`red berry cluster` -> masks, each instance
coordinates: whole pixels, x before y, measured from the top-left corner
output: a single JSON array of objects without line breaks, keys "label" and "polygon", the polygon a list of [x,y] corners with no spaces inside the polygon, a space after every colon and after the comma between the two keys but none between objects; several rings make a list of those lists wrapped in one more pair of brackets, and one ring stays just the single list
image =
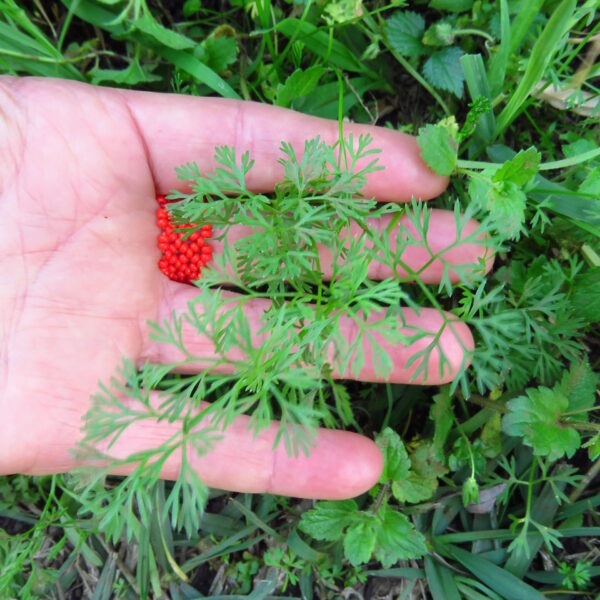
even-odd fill
[{"label": "red berry cluster", "polygon": [[[174,225],[171,220],[171,216],[165,207],[167,201],[164,195],[157,195],[157,200],[159,207],[156,212],[157,224],[161,230],[158,240],[158,247],[163,253],[158,265],[161,271],[172,280],[185,283],[190,283],[198,278],[202,270],[210,260],[212,256],[212,248],[206,243],[206,239],[212,237],[212,225],[205,225],[198,229],[198,224]],[[196,230],[183,241],[184,232],[178,233],[173,229],[194,229]]]}]

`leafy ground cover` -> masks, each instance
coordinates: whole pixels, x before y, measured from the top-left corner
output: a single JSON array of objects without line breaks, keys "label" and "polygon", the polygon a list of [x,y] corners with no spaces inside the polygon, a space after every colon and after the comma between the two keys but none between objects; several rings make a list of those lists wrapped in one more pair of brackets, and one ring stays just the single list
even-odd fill
[{"label": "leafy ground cover", "polygon": [[[319,139],[307,140],[302,164],[295,160],[297,148],[281,145],[287,179],[271,197],[249,193],[244,180],[253,159],[230,148],[216,149],[221,171],[202,175],[191,165],[181,167],[181,178],[195,181],[194,194],[177,196],[169,209],[180,222],[207,218],[224,239],[231,223],[242,223],[254,231],[247,244],[230,245],[198,284],[198,299],[187,318],[224,348],[243,343],[244,318],[234,303],[214,328],[216,309],[227,301],[214,288],[230,280],[252,297],[269,297],[274,304],[265,321],[271,330],[269,362],[246,347],[247,360],[234,376],[182,377],[150,365],[139,371],[125,361],[121,368],[130,389],[160,388],[174,397],[166,409],[185,426],[184,408],[194,394],[210,398],[226,420],[251,406],[257,428],[273,415],[309,429],[317,422],[357,430],[376,438],[387,460],[381,480],[368,494],[352,500],[315,502],[207,490],[188,469],[174,484],[157,481],[150,454],[133,476],[124,480],[70,476],[0,478],[0,598],[9,598],[339,598],[595,598],[600,592],[598,489],[600,422],[596,417],[600,299],[599,29],[596,1],[425,0],[417,2],[246,2],[77,0],[22,2],[0,0],[0,70],[5,73],[62,77],[103,85],[257,100],[328,118],[378,124],[418,135],[422,156],[435,171],[451,176],[450,186],[434,206],[454,210],[458,229],[467,214],[482,224],[469,240],[497,253],[493,270],[487,275],[481,263],[456,274],[461,283],[450,286],[450,266],[444,264],[442,283],[432,287],[400,260],[401,250],[426,233],[428,206],[416,200],[406,205],[376,205],[368,199],[349,202],[377,164],[368,139],[346,143],[343,162]],[[393,342],[400,305],[443,309],[472,328],[477,344],[470,363],[451,384],[435,387],[334,381],[325,341],[335,340],[338,370],[359,369],[364,358],[340,342],[333,313],[342,309],[357,319],[378,307],[389,311],[377,328]],[[140,393],[140,411],[121,414],[115,386],[108,383],[95,398],[88,444],[116,435],[118,424],[145,417],[152,409]],[[408,219],[413,232],[391,246],[375,234],[349,245],[340,241],[350,219],[368,233],[367,218]],[[316,243],[326,244],[345,261],[328,281],[318,276]],[[372,282],[362,267],[375,257],[405,274],[392,280]],[[181,345],[178,322],[157,323],[153,334],[165,344]],[[377,373],[390,372],[389,358],[372,338]],[[414,360],[419,375],[439,343],[434,339]],[[282,443],[301,448],[307,440],[282,428]],[[303,338],[290,337],[290,323],[308,322]],[[355,168],[359,157],[373,157],[365,172]],[[431,250],[431,260],[439,260],[446,249]],[[215,366],[227,360],[225,352],[215,358]],[[303,229],[288,226],[301,217]]]}]

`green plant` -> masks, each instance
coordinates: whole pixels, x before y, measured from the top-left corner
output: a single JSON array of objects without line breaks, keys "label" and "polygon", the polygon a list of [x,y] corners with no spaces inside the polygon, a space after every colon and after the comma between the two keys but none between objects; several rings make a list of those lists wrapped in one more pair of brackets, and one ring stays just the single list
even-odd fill
[{"label": "green plant", "polygon": [[[185,164],[179,174],[196,182],[193,194],[173,194],[168,217],[181,225],[208,220],[226,248],[198,285],[198,299],[179,317],[154,325],[154,338],[181,350],[181,363],[137,368],[125,361],[119,376],[99,389],[86,431],[89,453],[98,442],[115,440],[132,422],[171,418],[180,432],[160,448],[123,459],[136,469],[130,479],[111,478],[102,470],[83,478],[1,478],[0,487],[0,597],[47,598],[89,585],[97,598],[161,596],[190,599],[200,594],[288,594],[331,599],[393,581],[399,597],[533,599],[574,592],[596,596],[600,573],[593,547],[600,534],[597,521],[600,438],[597,409],[600,238],[598,122],[597,2],[581,0],[391,2],[386,4],[349,1],[292,3],[235,1],[218,13],[202,2],[85,0],[27,4],[4,0],[0,3],[0,71],[7,73],[71,78],[96,84],[263,101],[324,117],[383,124],[418,135],[423,158],[434,170],[451,177],[450,187],[435,206],[455,210],[455,228],[464,233],[468,217],[478,217],[482,226],[460,242],[496,254],[493,271],[485,275],[483,262],[454,269],[443,257],[460,245],[430,251],[427,263],[438,261],[443,274],[439,288],[423,282],[426,265],[409,266],[401,254],[424,234],[432,211],[426,204],[376,205],[367,199],[349,202],[368,173],[351,168],[358,148],[371,168],[377,156],[355,139],[331,149],[317,140],[308,141],[305,164],[294,158],[302,148],[282,147],[287,179],[272,196],[249,193],[244,181],[253,157],[236,155],[233,148],[216,149],[220,170],[210,177]],[[310,451],[310,432],[318,423],[355,429],[376,436],[387,460],[382,479],[369,494],[350,501],[304,504],[272,496],[226,495],[205,489],[185,458],[208,451],[220,428],[241,413],[251,414],[256,432],[276,418],[283,420],[279,439],[293,452]],[[358,372],[370,359],[340,335],[339,311],[351,314],[361,338],[375,347],[373,371],[388,373],[390,345],[426,339],[426,349],[414,356],[413,376],[431,377],[428,358],[440,347],[435,335],[402,327],[406,309],[422,307],[443,311],[446,332],[458,321],[470,326],[477,344],[454,382],[434,387],[344,382],[333,374]],[[218,351],[203,374],[191,378],[174,372],[179,365],[208,358],[187,352],[180,332],[184,324],[209,337]],[[249,302],[271,302],[261,324],[275,333],[263,348],[253,343],[240,307]],[[182,448],[186,452],[179,481],[158,481],[161,462]],[[330,245],[336,268],[331,279],[322,277],[316,244]],[[228,229],[241,223],[252,231],[247,243],[227,243]],[[388,244],[377,232],[406,225],[413,233]],[[396,277],[373,282],[367,266],[377,260]],[[361,238],[344,235],[349,218],[360,224]],[[227,281],[245,295],[236,298],[218,290]],[[165,397],[161,408],[149,402],[151,388]],[[375,330],[365,326],[365,315],[379,315]],[[265,558],[275,567],[267,575],[259,566]]]}]

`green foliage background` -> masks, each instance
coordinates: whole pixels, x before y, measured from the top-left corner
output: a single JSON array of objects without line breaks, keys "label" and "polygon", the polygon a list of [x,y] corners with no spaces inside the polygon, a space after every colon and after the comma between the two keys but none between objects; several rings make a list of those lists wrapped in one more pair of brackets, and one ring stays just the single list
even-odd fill
[{"label": "green foliage background", "polygon": [[[332,216],[309,219],[305,239],[289,238],[286,247],[303,242],[303,261],[290,261],[286,276],[302,301],[318,288],[320,297],[363,312],[374,306],[424,305],[443,308],[472,327],[477,343],[471,366],[451,385],[432,387],[334,382],[322,363],[318,337],[306,342],[303,353],[319,368],[285,387],[265,387],[252,406],[265,408],[280,394],[277,410],[295,424],[341,426],[375,436],[387,459],[382,479],[371,492],[351,501],[307,503],[278,497],[227,494],[206,488],[188,468],[175,484],[160,482],[150,467],[125,480],[68,476],[0,478],[0,598],[182,598],[267,597],[338,598],[351,589],[365,597],[377,597],[385,585],[401,598],[543,598],[596,597],[599,592],[598,536],[600,424],[597,418],[598,326],[600,319],[600,202],[598,2],[569,0],[434,0],[382,2],[339,0],[317,2],[117,0],[63,0],[59,2],[0,0],[0,73],[68,78],[100,85],[256,100],[328,118],[378,124],[418,135],[423,157],[436,171],[452,176],[450,187],[435,205],[478,217],[497,256],[492,273],[461,273],[461,284],[452,289],[446,276],[439,287],[400,280],[375,284],[365,277],[354,286],[332,290],[325,282],[306,278],[315,269],[310,244],[323,240]],[[267,200],[280,217],[294,210],[303,216],[316,195],[324,210],[340,214],[336,198],[352,195],[356,181],[330,161],[326,177],[340,177],[342,195],[329,197],[323,172],[311,172],[306,189],[291,185],[269,200],[244,190],[243,173],[249,165],[222,149],[222,165],[238,182],[235,200],[227,200],[233,177],[209,178],[189,170],[181,174],[196,181],[196,192],[171,209],[183,221],[208,209],[214,226],[249,217],[234,208],[241,197],[257,220]],[[240,411],[239,374],[225,382],[207,377],[189,381],[150,366],[139,372],[125,361],[123,371],[131,389],[154,387],[174,394],[174,415],[190,390],[214,397],[216,407],[232,417]],[[285,296],[272,272],[279,259],[275,250],[255,280],[241,269],[237,283],[252,293],[265,292],[278,302]],[[94,403],[98,427],[87,432],[90,445],[115,431],[105,410],[114,391],[108,382]],[[222,300],[209,291],[220,283],[218,268],[198,291],[205,315]],[[376,251],[396,265],[399,258],[387,248],[356,247],[348,254],[351,266]],[[249,246],[229,248],[229,264],[261,260]],[[398,210],[420,228],[427,208],[417,201]],[[177,344],[177,323],[156,324],[157,339]],[[364,218],[373,207],[365,199],[338,220]],[[310,412],[305,401],[307,388],[318,394],[320,411]],[[323,313],[322,327],[335,337],[335,325]],[[290,161],[288,184],[302,171]],[[289,339],[282,328],[272,351]],[[265,426],[264,411],[256,410],[255,424]],[[244,326],[233,308],[228,323]],[[205,205],[199,201],[207,194],[222,200]],[[315,142],[313,154],[331,151]],[[288,367],[273,362],[271,374]],[[290,228],[268,232],[271,240]]]}]

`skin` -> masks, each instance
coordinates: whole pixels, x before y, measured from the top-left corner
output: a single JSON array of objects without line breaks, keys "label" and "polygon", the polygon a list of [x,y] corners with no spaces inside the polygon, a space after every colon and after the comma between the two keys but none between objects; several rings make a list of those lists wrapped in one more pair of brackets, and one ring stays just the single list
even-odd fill
[{"label": "skin", "polygon": [[[100,381],[108,382],[124,355],[141,365],[147,358],[158,363],[178,359],[172,351],[149,341],[147,320],[161,321],[174,311],[183,310],[195,294],[195,288],[170,281],[159,272],[155,194],[182,188],[173,167],[195,160],[203,171],[213,168],[213,148],[224,143],[249,152],[256,162],[248,183],[256,191],[269,191],[281,175],[277,161],[282,138],[301,149],[304,139],[319,135],[332,144],[337,138],[338,124],[263,105],[208,98],[197,98],[99,88],[62,80],[0,77],[0,213],[3,225],[0,252],[0,473],[48,474],[66,471],[78,466],[70,451],[81,437],[82,418]],[[289,458],[282,446],[272,450],[276,425],[254,438],[248,430],[246,417],[237,419],[211,453],[193,463],[209,486],[232,490],[273,493],[303,497],[342,498],[365,492],[379,479],[383,458],[372,440],[349,432],[320,430],[311,457]],[[370,177],[365,193],[383,201],[406,201],[414,195],[428,200],[443,191],[448,181],[431,173],[419,158],[418,146],[412,137],[379,128],[345,124],[345,133],[371,132],[387,169]],[[112,452],[119,457],[157,445],[173,432],[168,424],[143,422],[127,431]],[[443,333],[442,344],[451,358],[451,368],[439,378],[435,355],[432,359],[430,385],[451,379],[462,361],[464,349],[472,347],[472,338],[466,326],[457,324]],[[428,240],[433,245],[457,238],[452,215],[434,210]],[[395,366],[391,381],[408,381],[411,372],[404,363],[413,349],[390,348]],[[483,248],[466,245],[447,258],[456,262],[475,263]],[[407,317],[436,332],[442,317],[431,311]],[[192,350],[206,347],[207,342],[186,329],[186,345]],[[163,477],[177,478],[180,457],[175,456],[164,466]],[[255,327],[263,307],[255,302],[248,310]],[[425,258],[417,249],[406,260],[417,267]],[[439,276],[439,265],[432,265],[424,276],[432,282]],[[378,278],[389,276],[381,266],[373,265],[371,276]],[[375,380],[368,366],[360,375],[361,380]]]}]

